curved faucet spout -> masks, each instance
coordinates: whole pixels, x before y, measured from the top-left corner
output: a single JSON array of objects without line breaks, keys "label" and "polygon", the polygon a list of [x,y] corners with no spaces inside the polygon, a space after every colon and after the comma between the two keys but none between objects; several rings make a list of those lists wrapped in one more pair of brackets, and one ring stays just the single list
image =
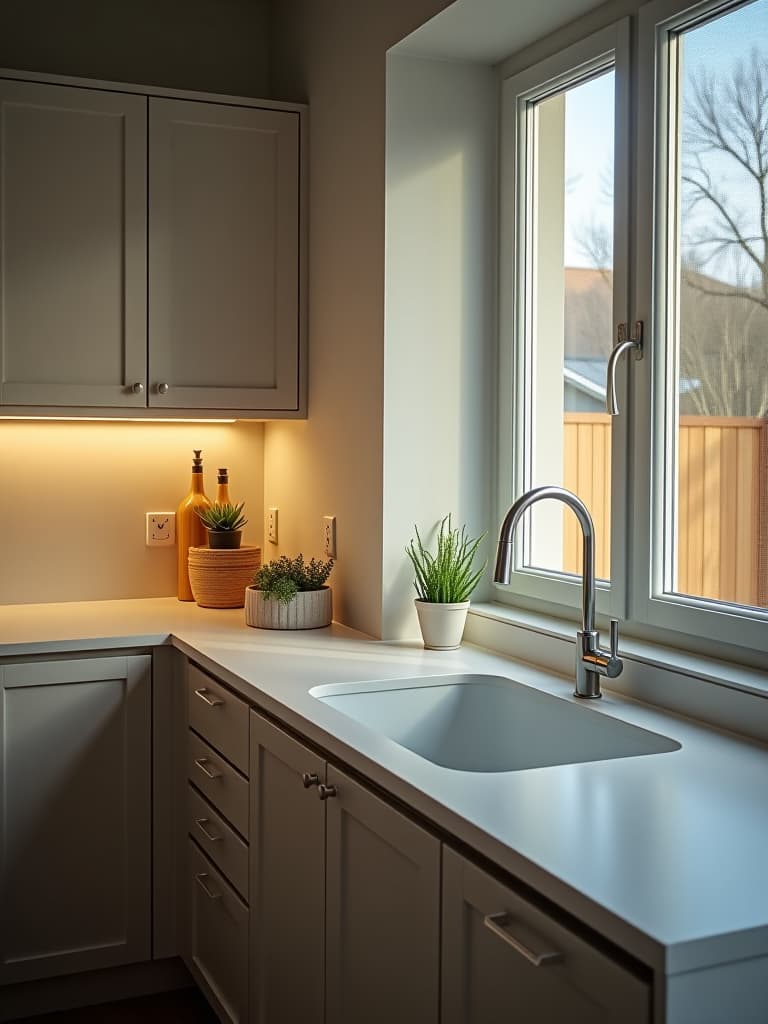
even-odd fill
[{"label": "curved faucet spout", "polygon": [[614,619],[611,624],[611,646],[609,651],[603,650],[599,643],[599,635],[595,627],[595,534],[593,521],[587,507],[578,496],[560,486],[542,486],[528,491],[515,501],[506,514],[500,532],[494,578],[495,582],[509,584],[513,562],[513,545],[514,533],[519,521],[526,510],[540,500],[553,499],[561,501],[575,513],[581,527],[583,539],[582,618],[582,628],[577,635],[575,696],[585,698],[600,698],[600,676],[615,677],[621,673],[623,665],[617,655],[618,643],[618,624]]},{"label": "curved faucet spout", "polygon": [[595,605],[595,534],[593,520],[586,506],[578,496],[562,487],[548,485],[532,489],[516,500],[507,513],[501,527],[494,578],[495,582],[506,584],[510,583],[514,545],[514,533],[520,519],[526,510],[540,500],[553,499],[561,501],[575,513],[581,527],[583,540],[582,630],[586,632],[594,631]]}]

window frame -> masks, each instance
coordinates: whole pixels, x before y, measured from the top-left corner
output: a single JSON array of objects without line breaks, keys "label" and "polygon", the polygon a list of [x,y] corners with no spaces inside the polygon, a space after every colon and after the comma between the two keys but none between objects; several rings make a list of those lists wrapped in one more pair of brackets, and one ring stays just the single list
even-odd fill
[{"label": "window frame", "polygon": [[[515,497],[523,492],[525,475],[524,454],[527,444],[526,369],[530,359],[527,324],[530,278],[522,252],[530,253],[531,240],[527,214],[527,188],[533,161],[526,130],[530,122],[527,106],[610,67],[615,72],[614,147],[613,321],[628,321],[629,295],[629,230],[630,46],[629,18],[624,18],[517,74],[503,79],[501,96],[500,243],[499,266],[499,373],[498,460],[496,505],[499,523]],[[620,417],[612,423],[611,482],[611,582],[598,581],[596,603],[598,613],[624,617],[627,613],[626,572],[626,549],[617,525],[625,519],[627,504],[626,474],[628,447],[627,420]],[[582,578],[543,569],[522,567],[523,535],[520,529],[515,539],[515,557],[509,586],[494,583],[495,599],[501,602],[576,611],[581,605]],[[617,378],[620,406],[625,409],[630,401],[624,375]]]},{"label": "window frame", "polygon": [[678,93],[671,75],[678,65],[673,37],[682,30],[745,5],[737,0],[706,0],[693,4],[676,0],[655,0],[640,9],[638,28],[638,78],[637,171],[634,304],[635,317],[646,322],[647,352],[635,381],[637,393],[630,436],[631,450],[639,455],[638,438],[650,438],[649,451],[644,457],[636,457],[632,494],[649,496],[645,515],[636,515],[628,531],[633,540],[629,601],[631,619],[654,627],[761,651],[768,649],[768,611],[665,591],[666,550],[672,543],[674,526],[667,511],[669,482],[672,473],[664,458],[670,432],[675,426],[668,400],[668,373],[675,355],[666,330],[671,307],[667,303],[671,230],[669,226],[670,193],[679,186],[669,173],[675,114],[671,106]]},{"label": "window frame", "polygon": [[[574,72],[612,51],[615,55],[614,323],[644,321],[644,358],[623,360],[618,366],[617,387],[620,415],[614,419],[612,437],[611,585],[597,584],[597,612],[625,619],[628,633],[665,643],[674,642],[695,651],[726,644],[732,658],[741,648],[748,659],[768,649],[768,610],[664,592],[664,549],[674,542],[665,508],[665,483],[671,475],[664,463],[665,433],[676,425],[667,405],[668,346],[666,333],[669,192],[679,186],[669,173],[671,98],[677,91],[669,70],[675,47],[671,38],[683,29],[745,5],[743,0],[652,0],[633,15],[634,59],[630,65],[630,18],[624,18],[501,82],[499,305],[499,383],[496,492],[497,522],[501,522],[513,499],[523,492],[523,462],[514,455],[525,444],[523,351],[516,339],[525,337],[525,283],[520,257],[524,219],[526,155],[519,114],[521,105],[579,77]],[[542,570],[520,570],[521,546],[518,536],[510,586],[495,584],[494,601],[573,619],[579,615],[581,581]]]}]

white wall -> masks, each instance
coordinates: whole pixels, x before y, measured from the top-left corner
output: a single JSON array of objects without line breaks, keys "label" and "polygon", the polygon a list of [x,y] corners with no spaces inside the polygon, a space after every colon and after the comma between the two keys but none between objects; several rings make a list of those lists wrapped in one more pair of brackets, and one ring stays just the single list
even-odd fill
[{"label": "white wall", "polygon": [[417,525],[423,537],[450,511],[455,526],[465,522],[473,536],[484,532],[491,520],[490,468],[494,455],[492,441],[496,212],[496,140],[498,93],[494,70],[484,65],[389,55],[387,63],[386,213],[382,634],[388,638],[419,635],[414,608],[413,571],[403,552]]}]

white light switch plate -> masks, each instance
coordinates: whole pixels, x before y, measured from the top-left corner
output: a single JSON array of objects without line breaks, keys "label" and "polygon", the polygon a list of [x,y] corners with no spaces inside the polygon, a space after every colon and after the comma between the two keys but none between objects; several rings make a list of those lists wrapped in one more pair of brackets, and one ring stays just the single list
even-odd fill
[{"label": "white light switch plate", "polygon": [[161,513],[146,513],[146,547],[172,546],[175,544],[175,512],[163,512]]}]

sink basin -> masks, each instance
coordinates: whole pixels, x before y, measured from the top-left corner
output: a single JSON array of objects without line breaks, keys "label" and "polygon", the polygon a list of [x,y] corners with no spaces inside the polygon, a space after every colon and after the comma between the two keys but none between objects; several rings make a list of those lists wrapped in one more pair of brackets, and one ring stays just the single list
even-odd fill
[{"label": "sink basin", "polygon": [[363,689],[360,684],[327,685],[313,688],[309,693],[318,700],[435,764],[451,769],[476,772],[506,772],[675,751],[681,747],[676,741],[611,717],[585,705],[570,701],[496,675],[458,674],[369,684]]}]

